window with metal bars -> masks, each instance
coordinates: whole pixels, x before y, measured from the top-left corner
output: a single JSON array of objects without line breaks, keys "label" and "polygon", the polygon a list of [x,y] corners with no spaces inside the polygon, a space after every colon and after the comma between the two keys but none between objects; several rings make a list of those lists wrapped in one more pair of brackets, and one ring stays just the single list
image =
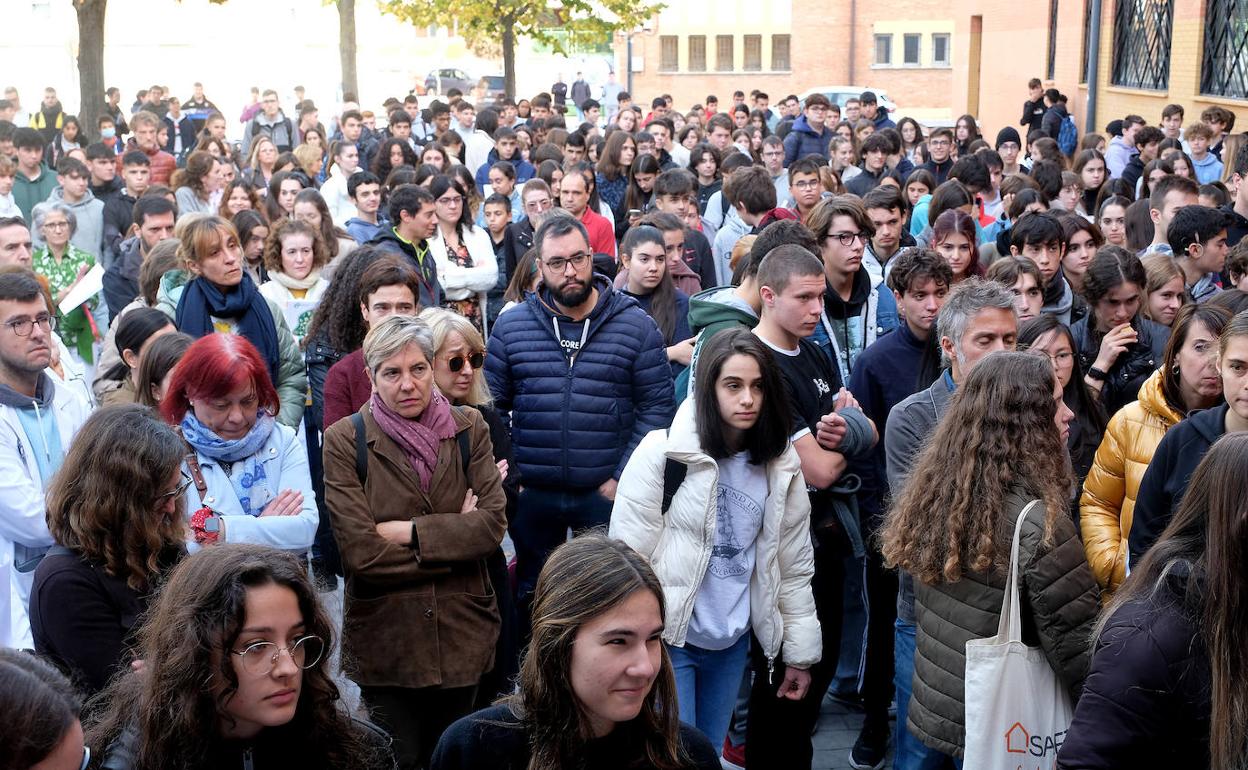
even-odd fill
[{"label": "window with metal bars", "polygon": [[1173,0],[1117,0],[1115,12],[1113,56],[1111,81],[1114,85],[1147,90],[1165,90],[1168,86],[1173,19]]},{"label": "window with metal bars", "polygon": [[661,49],[660,54],[660,71],[674,71],[678,69],[679,62],[678,57],[678,37],[674,35],[662,35],[660,38]]},{"label": "window with metal bars", "polygon": [[692,72],[705,72],[707,68],[706,47],[706,35],[691,35],[688,40],[688,62],[687,69]]},{"label": "window with metal bars", "polygon": [[762,67],[762,56],[761,35],[744,35],[743,68],[746,71],[761,71]]},{"label": "window with metal bars", "polygon": [[1207,0],[1200,88],[1200,93],[1239,99],[1248,99],[1248,0]]},{"label": "window with metal bars", "polygon": [[791,68],[790,57],[790,35],[786,34],[772,34],[771,61],[771,70],[776,71],[786,71]]},{"label": "window with metal bars", "polygon": [[1092,0],[1084,0],[1084,6],[1083,27],[1081,51],[1080,77],[1078,82],[1086,84],[1088,76],[1088,65],[1090,34],[1092,21],[1091,17],[1092,13]]},{"label": "window with metal bars", "polygon": [[716,35],[717,52],[716,71],[732,71],[734,67],[734,39],[732,35]]},{"label": "window with metal bars", "polygon": [[1053,80],[1055,77],[1058,24],[1058,0],[1050,0],[1049,11],[1049,30],[1047,54],[1046,75],[1046,79]]}]

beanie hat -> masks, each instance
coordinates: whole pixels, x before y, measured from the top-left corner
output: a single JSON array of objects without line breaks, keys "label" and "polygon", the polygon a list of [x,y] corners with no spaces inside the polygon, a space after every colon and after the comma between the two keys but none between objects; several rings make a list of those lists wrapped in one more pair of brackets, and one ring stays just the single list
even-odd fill
[{"label": "beanie hat", "polygon": [[1021,148],[1022,144],[1020,136],[1017,130],[1009,125],[1000,130],[996,138],[995,149],[999,149],[1001,145],[1007,142],[1013,142]]}]

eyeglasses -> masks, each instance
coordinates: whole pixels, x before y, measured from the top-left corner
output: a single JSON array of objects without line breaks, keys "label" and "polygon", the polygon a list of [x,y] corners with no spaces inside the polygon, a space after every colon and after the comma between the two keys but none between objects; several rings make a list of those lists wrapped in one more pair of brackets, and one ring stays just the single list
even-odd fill
[{"label": "eyeglasses", "polygon": [[156,499],[157,503],[162,504],[168,500],[173,499],[175,500],[183,495],[189,486],[194,482],[185,472],[181,473],[182,481],[174,490],[159,495]]},{"label": "eyeglasses", "polygon": [[830,233],[827,237],[836,239],[842,246],[851,246],[856,240],[864,242],[868,239],[864,232],[841,232],[839,233]]},{"label": "eyeglasses", "polygon": [[51,331],[56,329],[57,323],[55,318],[48,314],[41,314],[32,319],[28,318],[24,318],[6,322],[4,325],[11,329],[13,333],[20,337],[26,337],[30,335],[35,324],[37,324],[46,331]]},{"label": "eyeglasses", "polygon": [[525,205],[525,208],[530,211],[540,212],[551,208],[553,204],[552,200],[548,198],[538,199],[528,201]]},{"label": "eyeglasses", "polygon": [[1069,365],[1073,358],[1073,353],[1067,351],[1063,351],[1056,354],[1046,354],[1055,367],[1060,366]]},{"label": "eyeglasses", "polygon": [[817,180],[803,180],[801,181],[794,182],[792,186],[800,190],[807,190],[814,189],[820,186],[820,182]]},{"label": "eyeglasses", "polygon": [[253,676],[266,676],[273,670],[281,653],[286,652],[298,667],[305,670],[314,666],[321,658],[325,649],[325,643],[319,636],[308,635],[300,638],[288,647],[280,647],[275,643],[267,641],[256,642],[239,651],[231,650],[230,653],[240,657],[244,671]]},{"label": "eyeglasses", "polygon": [[56,222],[44,222],[43,227],[47,229],[57,230],[61,229],[65,229],[69,227],[68,221],[58,221]]},{"label": "eyeglasses", "polygon": [[445,196],[437,199],[436,203],[446,206],[453,206],[462,204],[463,200],[463,196]]},{"label": "eyeglasses", "polygon": [[448,366],[451,372],[459,373],[462,370],[466,361],[474,370],[482,367],[484,360],[484,353],[479,351],[466,356],[460,355],[453,356],[447,360]]},{"label": "eyeglasses", "polygon": [[567,266],[571,264],[573,268],[579,270],[584,267],[592,259],[592,254],[585,252],[579,252],[566,258],[562,257],[555,257],[545,260],[544,263],[548,268],[557,273],[561,273],[565,271]]}]

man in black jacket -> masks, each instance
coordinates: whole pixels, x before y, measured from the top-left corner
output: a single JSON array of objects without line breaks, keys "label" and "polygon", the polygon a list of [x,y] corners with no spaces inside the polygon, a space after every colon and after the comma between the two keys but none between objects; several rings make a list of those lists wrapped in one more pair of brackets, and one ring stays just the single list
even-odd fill
[{"label": "man in black jacket", "polygon": [[122,188],[105,200],[105,206],[103,211],[104,229],[104,261],[110,263],[115,258],[122,240],[129,237],[133,219],[133,208],[138,198],[144,194],[150,185],[150,157],[140,150],[130,150],[122,156]]},{"label": "man in black jacket", "polygon": [[151,249],[162,240],[173,237],[174,222],[176,213],[174,205],[164,196],[141,197],[133,206],[133,217],[139,233],[120,242],[116,256],[103,277],[103,289],[110,316],[115,318],[121,310],[138,296],[140,289],[138,281],[141,266]]},{"label": "man in black jacket", "polygon": [[1029,93],[1028,99],[1024,102],[1022,115],[1019,125],[1027,128],[1027,133],[1041,129],[1044,116],[1046,112],[1046,107],[1044,101],[1044,92],[1041,80],[1033,77],[1028,83]]},{"label": "man in black jacket", "polygon": [[928,142],[929,154],[929,160],[919,167],[930,172],[935,178],[937,185],[943,184],[947,180],[953,165],[951,154],[954,138],[952,130],[948,128],[940,128],[932,132]]}]

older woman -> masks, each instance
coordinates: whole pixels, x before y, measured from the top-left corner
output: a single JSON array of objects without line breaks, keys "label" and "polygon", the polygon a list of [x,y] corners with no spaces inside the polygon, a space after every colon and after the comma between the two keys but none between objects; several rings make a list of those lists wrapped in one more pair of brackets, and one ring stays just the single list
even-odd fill
[{"label": "older woman", "polygon": [[31,620],[36,650],[66,668],[87,693],[102,689],[114,673],[129,665],[132,636],[162,573],[184,554],[183,490],[190,479],[180,472],[185,446],[174,431],[145,408],[131,404],[103,408],[84,423],[46,495],[49,530],[58,544],[37,566],[31,597]]},{"label": "older woman", "polygon": [[236,333],[246,338],[259,352],[266,366],[268,376],[280,397],[279,422],[294,428],[300,423],[306,396],[306,375],[301,354],[280,309],[260,294],[244,264],[243,252],[237,232],[232,224],[216,216],[203,216],[187,224],[181,231],[179,255],[192,278],[182,286],[187,276],[181,271],[170,272],[162,280],[159,299],[160,308],[173,318],[179,330],[196,338],[216,332]]},{"label": "older woman", "polygon": [[485,421],[476,410],[456,408],[434,386],[434,343],[428,325],[408,316],[394,316],[372,327],[364,341],[364,359],[373,387],[373,397],[352,417],[327,428],[324,453],[326,496],[347,579],[343,655],[355,663],[354,675],[376,719],[393,735],[402,768],[426,767],[437,739],[451,722],[471,712],[481,676],[492,668],[500,621],[486,560],[498,549],[506,525],[504,495]]},{"label": "older woman", "polygon": [[[46,278],[55,303],[59,304],[95,264],[95,256],[69,243],[77,230],[77,219],[73,210],[67,205],[57,202],[46,202],[36,206],[32,213],[34,228],[41,236],[44,244],[33,253],[31,268],[36,273]],[[67,347],[76,359],[86,364],[93,363],[93,345],[97,333],[87,315],[94,313],[99,300],[91,298],[62,316],[59,310],[58,332]]]},{"label": "older woman", "polygon": [[274,421],[279,401],[261,355],[246,338],[233,334],[209,334],[192,344],[172,373],[172,379],[161,403],[161,413],[169,423],[178,426],[191,451],[184,460],[184,470],[194,483],[186,491],[193,548],[221,542],[250,542],[302,553],[311,545],[318,523],[305,446],[292,428]]}]

